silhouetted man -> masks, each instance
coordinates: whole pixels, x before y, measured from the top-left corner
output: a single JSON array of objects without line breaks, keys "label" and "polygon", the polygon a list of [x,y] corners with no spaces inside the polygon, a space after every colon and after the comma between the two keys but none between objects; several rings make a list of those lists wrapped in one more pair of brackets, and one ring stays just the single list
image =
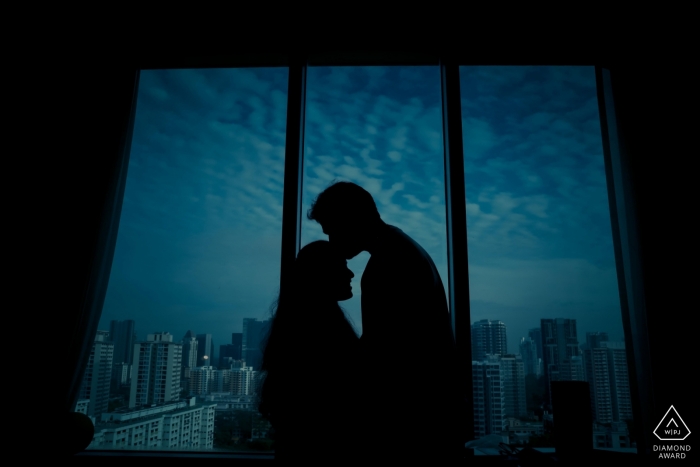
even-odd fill
[{"label": "silhouetted man", "polygon": [[424,461],[443,466],[460,453],[463,447],[464,399],[461,395],[457,364],[444,287],[433,261],[423,248],[401,230],[382,221],[372,197],[367,191],[353,183],[339,182],[330,186],[319,195],[308,213],[308,218],[319,222],[332,243],[349,259],[366,250],[371,256],[361,279],[363,332],[361,338],[363,357],[357,368],[359,378],[365,378],[362,397],[367,410],[362,433],[358,433],[358,442],[365,442],[370,454],[388,460]]}]

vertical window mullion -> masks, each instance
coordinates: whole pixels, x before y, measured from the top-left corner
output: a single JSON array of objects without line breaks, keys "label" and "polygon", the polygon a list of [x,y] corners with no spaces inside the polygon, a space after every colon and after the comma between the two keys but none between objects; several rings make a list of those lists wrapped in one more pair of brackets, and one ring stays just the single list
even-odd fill
[{"label": "vertical window mullion", "polygon": [[465,188],[459,69],[458,63],[440,58],[442,101],[444,155],[445,173],[447,238],[448,260],[448,297],[453,331],[458,351],[462,374],[464,381],[463,385],[467,402],[467,439],[474,439],[472,372],[471,360],[470,307],[467,244],[466,194]]},{"label": "vertical window mullion", "polygon": [[292,266],[300,248],[301,234],[301,213],[303,169],[304,130],[305,118],[307,65],[305,57],[294,56],[290,57],[287,114],[285,152],[282,225],[281,265],[280,292],[284,294],[284,288]]},{"label": "vertical window mullion", "polygon": [[636,226],[636,217],[629,177],[629,171],[626,153],[618,129],[610,71],[596,65],[596,81],[609,205],[623,325],[628,364],[634,419],[638,435],[637,444],[639,454],[650,454],[653,427],[651,421],[654,408],[649,344],[643,283]]}]

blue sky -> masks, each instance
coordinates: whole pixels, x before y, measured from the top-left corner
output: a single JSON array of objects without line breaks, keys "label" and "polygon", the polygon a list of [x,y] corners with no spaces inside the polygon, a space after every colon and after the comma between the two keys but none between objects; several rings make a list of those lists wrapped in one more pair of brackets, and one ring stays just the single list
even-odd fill
[{"label": "blue sky", "polygon": [[[278,291],[287,81],[286,68],[142,71],[129,170],[117,246],[100,328],[107,329],[111,319],[135,319],[140,339],[152,331],[170,331],[179,341],[187,330],[214,334],[215,345],[230,343],[230,332],[241,332],[243,317],[265,318]],[[543,318],[577,318],[580,342],[588,331],[608,331],[614,340],[622,337],[593,69],[580,67],[464,67],[461,72],[470,269],[470,286],[473,319],[499,319],[507,323],[509,350],[517,353],[517,341]],[[334,179],[354,181],[372,193],[384,220],[403,229],[429,251],[447,285],[442,130],[438,67],[337,67],[308,69],[303,205],[306,211],[314,197]],[[369,256],[365,252],[352,260],[354,298],[342,304],[360,333],[359,279]],[[302,244],[324,237],[317,223],[303,220]]]}]

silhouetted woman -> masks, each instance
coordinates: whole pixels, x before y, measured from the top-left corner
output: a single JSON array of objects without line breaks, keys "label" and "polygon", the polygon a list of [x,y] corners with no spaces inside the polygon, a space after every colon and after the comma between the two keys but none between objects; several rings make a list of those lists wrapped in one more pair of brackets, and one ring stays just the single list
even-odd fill
[{"label": "silhouetted woman", "polygon": [[293,280],[282,292],[278,300],[263,355],[262,370],[264,379],[261,388],[259,409],[261,414],[270,420],[275,431],[275,456],[278,461],[311,463],[336,464],[338,460],[347,460],[353,443],[358,439],[356,402],[359,396],[355,388],[358,377],[358,338],[338,302],[352,297],[351,280],[354,275],[347,267],[347,263],[327,241],[315,241],[301,249],[294,264]]}]

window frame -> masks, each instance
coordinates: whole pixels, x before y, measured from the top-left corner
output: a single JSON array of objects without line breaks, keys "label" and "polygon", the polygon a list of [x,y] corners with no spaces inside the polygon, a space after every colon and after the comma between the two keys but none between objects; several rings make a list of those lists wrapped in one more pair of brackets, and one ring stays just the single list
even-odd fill
[{"label": "window frame", "polygon": [[[471,362],[469,287],[457,287],[453,284],[468,284],[466,203],[459,75],[459,66],[476,64],[463,57],[426,53],[359,52],[342,54],[245,54],[232,57],[154,58],[129,64],[119,78],[123,97],[118,121],[119,142],[109,165],[109,183],[99,221],[99,230],[93,249],[90,268],[84,287],[82,305],[76,320],[69,351],[70,361],[76,364],[68,382],[65,410],[70,411],[75,402],[97,328],[106,292],[115,247],[128,168],[140,70],[171,68],[206,68],[287,67],[289,72],[283,203],[281,269],[280,290],[286,285],[290,268],[300,247],[301,233],[301,195],[303,175],[304,121],[306,98],[306,70],[308,66],[389,65],[439,65],[441,74],[446,203],[448,275],[448,299],[456,342],[463,361]],[[615,111],[611,70],[598,64],[581,63],[595,68],[610,214],[626,345],[636,431],[642,435],[637,438],[638,454],[649,453],[654,402],[651,392],[650,355],[637,224],[628,158]],[[249,455],[227,454],[111,451],[113,455],[142,457],[172,457],[249,458]],[[82,453],[81,456],[104,456],[109,450]],[[465,365],[465,379],[471,382],[471,365]],[[472,385],[467,383],[468,401],[472,398]],[[473,407],[468,403],[471,419]]]}]

